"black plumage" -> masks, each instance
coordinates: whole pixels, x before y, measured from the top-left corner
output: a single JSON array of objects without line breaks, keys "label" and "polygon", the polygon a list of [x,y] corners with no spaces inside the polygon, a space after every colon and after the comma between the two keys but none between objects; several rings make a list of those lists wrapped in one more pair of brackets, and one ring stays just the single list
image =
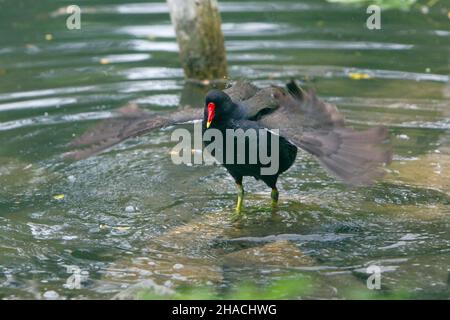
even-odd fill
[{"label": "black plumage", "polygon": [[[206,96],[203,122],[202,129],[203,135],[207,130],[218,129],[223,137],[223,144],[219,147],[222,164],[234,179],[238,187],[240,193],[237,211],[241,211],[243,192],[243,188],[242,181],[244,176],[250,176],[262,181],[272,189],[272,198],[275,204],[278,199],[278,192],[276,187],[276,183],[279,175],[291,167],[296,158],[298,148],[286,139],[275,134],[263,127],[257,120],[257,115],[249,115],[248,110],[245,106],[233,101],[226,93],[218,90],[211,90]],[[264,174],[261,169],[270,167],[274,163],[263,163],[259,157],[260,148],[265,148],[267,157],[277,162],[274,172],[269,174]],[[214,117],[211,122],[211,125],[207,129],[208,118],[210,114],[209,106],[214,106]],[[227,130],[232,130],[241,134],[243,139],[238,139],[235,135],[231,136],[227,135]],[[228,162],[227,145],[231,145],[234,151]],[[272,145],[277,138],[278,146],[275,151],[278,155],[272,154]],[[240,164],[238,160],[240,148],[244,151]],[[204,145],[209,146],[213,141],[206,141]],[[247,132],[251,133],[248,136],[243,134]],[[251,161],[252,156],[254,156],[255,161]],[[214,151],[211,155],[215,156]],[[259,135],[262,132],[264,136]],[[244,145],[240,146],[239,143]]]}]

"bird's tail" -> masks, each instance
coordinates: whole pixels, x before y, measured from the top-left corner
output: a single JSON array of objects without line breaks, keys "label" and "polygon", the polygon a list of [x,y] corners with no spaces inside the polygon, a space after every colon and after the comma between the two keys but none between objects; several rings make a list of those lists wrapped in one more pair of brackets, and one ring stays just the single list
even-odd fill
[{"label": "bird's tail", "polygon": [[392,160],[392,149],[385,143],[389,136],[387,128],[380,126],[363,131],[357,131],[350,128],[334,128],[329,131],[316,131],[306,132],[297,139],[296,144],[316,157],[323,166],[333,175],[339,179],[351,185],[368,185],[383,175],[383,166]]}]

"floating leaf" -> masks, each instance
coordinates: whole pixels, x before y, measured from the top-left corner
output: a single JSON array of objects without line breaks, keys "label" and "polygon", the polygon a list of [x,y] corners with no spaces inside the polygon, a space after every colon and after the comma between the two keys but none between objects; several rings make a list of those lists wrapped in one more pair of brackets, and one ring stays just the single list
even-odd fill
[{"label": "floating leaf", "polygon": [[57,194],[59,195],[55,195],[54,194],[53,199],[58,200],[62,200],[66,197],[65,196],[64,194]]},{"label": "floating leaf", "polygon": [[348,73],[349,78],[353,79],[354,80],[370,79],[372,78],[369,74],[365,73]]}]

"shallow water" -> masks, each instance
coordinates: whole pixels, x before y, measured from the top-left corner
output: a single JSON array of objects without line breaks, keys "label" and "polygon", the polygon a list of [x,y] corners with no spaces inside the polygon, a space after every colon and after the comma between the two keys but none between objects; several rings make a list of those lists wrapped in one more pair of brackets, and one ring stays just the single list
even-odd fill
[{"label": "shallow water", "polygon": [[[381,288],[393,292],[402,290],[414,298],[449,298],[450,253],[450,156],[449,20],[442,0],[424,14],[414,6],[410,11],[387,10],[382,13],[382,31],[368,31],[365,26],[365,7],[331,4],[321,1],[270,1],[220,2],[231,78],[247,77],[261,86],[297,78],[306,86],[314,87],[322,98],[336,103],[354,127],[381,124],[389,126],[396,154],[385,180],[371,188],[349,189],[329,177],[311,157],[301,151],[295,165],[280,178],[280,209],[273,215],[269,209],[270,193],[262,183],[248,179],[245,183],[247,192],[246,217],[237,224],[230,220],[236,196],[233,181],[221,167],[173,165],[169,156],[171,127],[129,140],[97,156],[77,162],[67,162],[60,156],[69,150],[67,143],[100,120],[114,116],[112,110],[134,100],[147,110],[170,112],[176,110],[185,83],[179,65],[176,45],[165,2],[82,1],[82,31],[66,30],[65,1],[40,1],[35,3],[0,1],[0,151],[0,298],[54,298],[54,290],[60,298],[109,298],[148,278],[173,289],[180,284],[205,284],[217,290],[231,290],[247,280],[264,287],[283,276],[300,272],[314,280],[314,289],[307,298],[352,298],[356,292],[367,294],[365,267],[376,264],[382,268]],[[66,289],[67,267],[73,265],[90,273],[80,289]]]}]

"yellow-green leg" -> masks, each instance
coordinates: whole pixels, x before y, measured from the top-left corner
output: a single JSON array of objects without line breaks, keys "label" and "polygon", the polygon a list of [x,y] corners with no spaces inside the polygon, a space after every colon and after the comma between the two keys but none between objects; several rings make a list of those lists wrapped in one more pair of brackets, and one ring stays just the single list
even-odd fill
[{"label": "yellow-green leg", "polygon": [[279,193],[276,187],[274,188],[272,188],[271,195],[272,203],[272,207],[277,207],[279,197]]},{"label": "yellow-green leg", "polygon": [[236,208],[236,213],[240,214],[242,210],[244,197],[244,191],[242,183],[237,183],[238,195],[237,203]]}]

